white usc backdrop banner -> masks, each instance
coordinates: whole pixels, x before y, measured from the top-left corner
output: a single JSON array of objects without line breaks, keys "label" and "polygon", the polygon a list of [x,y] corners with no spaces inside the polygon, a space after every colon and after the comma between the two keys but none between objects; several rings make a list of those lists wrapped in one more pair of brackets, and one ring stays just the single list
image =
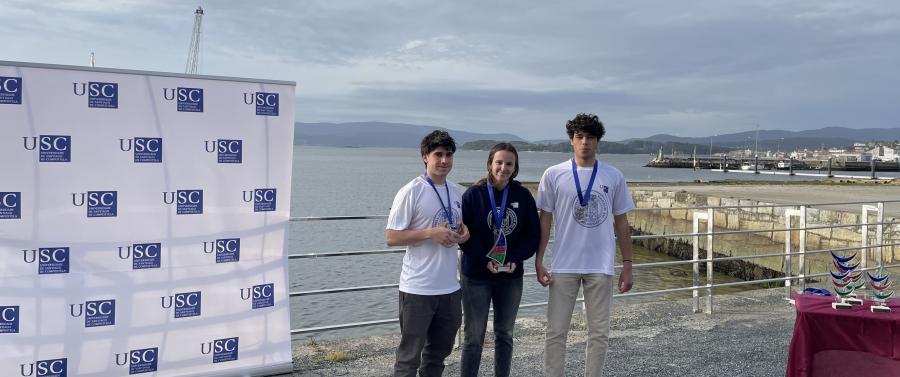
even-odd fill
[{"label": "white usc backdrop banner", "polygon": [[0,376],[47,377],[70,376],[218,376],[262,374],[291,370],[291,355],[286,248],[290,202],[295,83],[5,62],[0,62]]}]

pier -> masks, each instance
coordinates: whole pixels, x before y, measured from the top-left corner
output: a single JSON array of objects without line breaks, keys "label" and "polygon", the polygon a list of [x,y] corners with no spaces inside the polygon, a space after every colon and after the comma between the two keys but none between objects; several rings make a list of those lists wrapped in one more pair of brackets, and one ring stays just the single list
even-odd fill
[{"label": "pier", "polygon": [[861,171],[894,172],[900,171],[900,163],[893,161],[851,161],[820,159],[798,159],[767,157],[737,157],[718,155],[665,155],[659,154],[644,166],[659,168],[685,168],[731,170],[756,170],[755,165],[760,170],[816,170],[825,171],[829,170],[838,171]]}]

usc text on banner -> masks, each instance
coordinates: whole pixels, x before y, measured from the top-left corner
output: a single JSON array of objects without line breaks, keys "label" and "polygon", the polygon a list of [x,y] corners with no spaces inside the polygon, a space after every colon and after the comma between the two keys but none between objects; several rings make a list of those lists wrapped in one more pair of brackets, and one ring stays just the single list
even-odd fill
[{"label": "usc text on banner", "polygon": [[216,376],[262,374],[291,370],[286,241],[290,202],[295,83],[4,62],[0,62],[0,265],[0,375],[31,377],[152,375],[157,376]]}]

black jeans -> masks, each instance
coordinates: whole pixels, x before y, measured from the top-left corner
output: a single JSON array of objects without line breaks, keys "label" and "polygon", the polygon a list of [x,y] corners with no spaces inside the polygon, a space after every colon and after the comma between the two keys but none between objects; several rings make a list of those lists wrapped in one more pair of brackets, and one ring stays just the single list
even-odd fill
[{"label": "black jeans", "polygon": [[494,311],[494,328],[495,342],[494,359],[494,372],[497,377],[509,377],[513,346],[513,335],[515,322],[522,294],[523,281],[521,277],[509,279],[492,279],[486,280],[470,278],[463,276],[461,280],[463,295],[463,303],[465,323],[464,328],[464,339],[462,347],[461,377],[478,376],[490,304],[493,303]]},{"label": "black jeans", "polygon": [[396,359],[394,370],[394,377],[415,377],[417,372],[420,377],[432,377],[441,376],[445,366],[444,359],[451,353],[456,334],[461,324],[461,290],[448,294],[430,296],[399,292],[399,315],[401,331],[401,340],[396,352]]}]

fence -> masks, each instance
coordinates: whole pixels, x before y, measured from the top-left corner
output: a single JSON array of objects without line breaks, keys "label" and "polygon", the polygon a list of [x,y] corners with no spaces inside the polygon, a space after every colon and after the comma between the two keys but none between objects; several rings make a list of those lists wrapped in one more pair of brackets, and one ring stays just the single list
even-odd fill
[{"label": "fence", "polygon": [[[705,293],[704,312],[713,313],[713,288],[769,283],[783,283],[785,288],[785,298],[789,300],[791,291],[795,284],[803,288],[810,279],[829,276],[829,272],[807,274],[806,258],[811,255],[836,252],[861,252],[860,271],[871,271],[883,266],[887,268],[900,267],[900,263],[884,265],[884,248],[900,246],[900,242],[884,243],[885,225],[900,225],[900,222],[884,222],[884,208],[886,203],[900,203],[900,200],[886,200],[877,202],[834,202],[826,203],[679,207],[665,208],[637,208],[632,211],[693,211],[692,233],[634,235],[633,240],[657,238],[674,238],[690,240],[693,246],[693,259],[633,264],[633,269],[639,269],[688,264],[693,266],[692,286],[670,288],[617,294],[613,297],[629,297],[691,291],[692,295],[692,306],[695,313],[701,312],[701,292]],[[785,231],[784,252],[741,256],[715,256],[715,238],[734,234],[761,234]],[[783,258],[783,277],[724,283],[715,283],[713,277],[715,263],[773,257]],[[784,208],[785,227],[775,229],[715,230],[716,211],[741,210],[754,208]],[[806,235],[809,230],[839,228],[860,229],[860,246],[854,246],[806,250]],[[814,207],[840,206],[861,205],[860,223],[848,224],[807,224],[807,210]],[[290,334],[294,335],[398,323],[398,318],[346,323],[324,326],[292,329]],[[376,250],[342,251],[321,253],[289,254],[288,259],[302,259],[403,253],[406,249],[380,249]],[[317,290],[289,292],[290,298],[351,292],[399,288],[397,283],[377,285],[344,287]],[[365,216],[293,217],[291,222],[316,221],[347,221],[367,219],[387,219],[387,215]],[[545,302],[521,303],[520,308],[547,306]],[[701,284],[700,264],[705,264],[707,274],[705,284]],[[798,248],[794,251],[791,233],[796,231],[799,236]],[[700,256],[701,236],[706,238],[705,257]],[[793,257],[798,258],[798,274],[793,271]],[[869,230],[874,225],[874,243],[870,243]],[[870,267],[869,258],[874,251],[874,265]],[[877,221],[869,223],[869,216],[874,213]],[[701,232],[701,222],[706,223],[706,230]],[[795,217],[800,225],[792,226]],[[535,276],[533,271],[524,276]]]}]

